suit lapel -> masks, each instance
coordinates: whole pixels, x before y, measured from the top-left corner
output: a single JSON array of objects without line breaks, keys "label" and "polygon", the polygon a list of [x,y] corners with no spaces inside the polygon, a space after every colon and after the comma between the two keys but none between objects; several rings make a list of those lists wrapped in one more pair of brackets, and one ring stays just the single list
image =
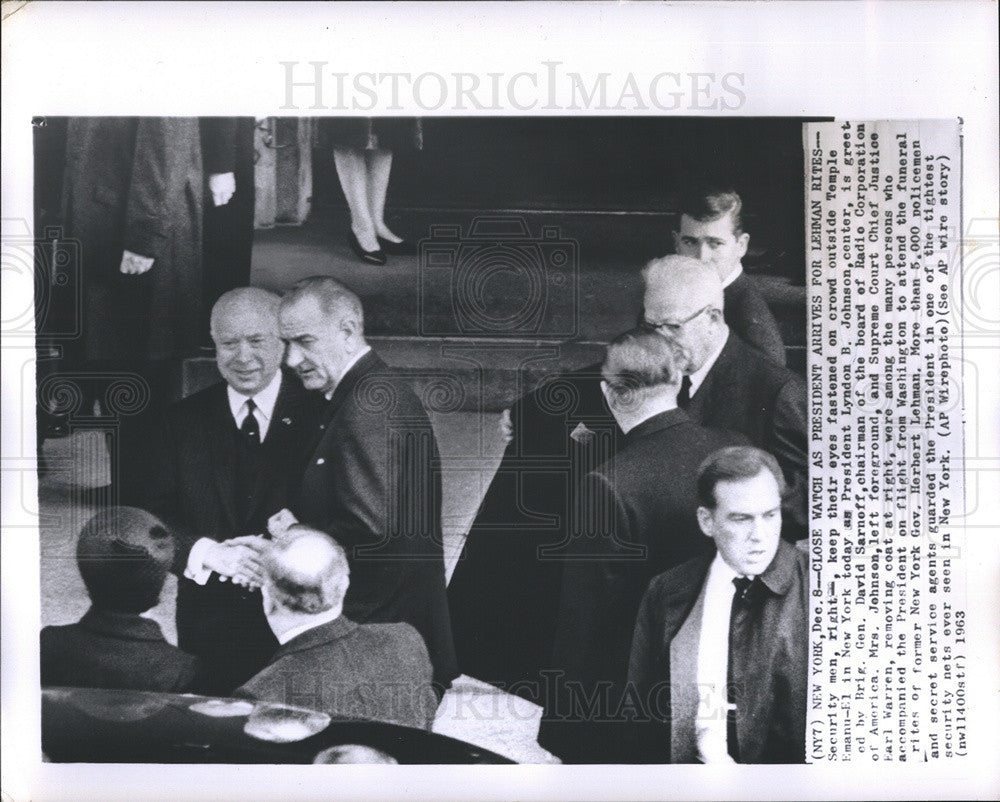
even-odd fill
[{"label": "suit lapel", "polygon": [[[713,387],[728,370],[736,349],[733,332],[730,332],[724,346],[717,359],[692,397],[686,409],[689,416],[695,421],[704,425],[709,412],[706,408],[709,399],[714,397]],[[727,398],[723,397],[719,399],[725,403],[729,403]]]},{"label": "suit lapel", "polygon": [[697,657],[702,624],[705,590],[704,581],[698,597],[670,645],[671,711],[671,763],[696,763],[697,747],[695,727],[699,693],[697,682]]},{"label": "suit lapel", "polygon": [[316,451],[335,416],[353,392],[358,383],[365,374],[385,366],[374,350],[370,350],[354,364],[338,383],[331,398],[327,403],[320,416],[320,421],[305,452],[307,466],[313,453]]},{"label": "suit lapel", "polygon": [[212,454],[211,462],[215,483],[221,499],[222,505],[231,526],[235,529],[242,523],[238,514],[235,498],[236,447],[234,435],[235,424],[229,407],[226,386],[224,382],[219,385],[219,391],[213,399],[210,409],[211,420],[208,429],[209,447]]}]

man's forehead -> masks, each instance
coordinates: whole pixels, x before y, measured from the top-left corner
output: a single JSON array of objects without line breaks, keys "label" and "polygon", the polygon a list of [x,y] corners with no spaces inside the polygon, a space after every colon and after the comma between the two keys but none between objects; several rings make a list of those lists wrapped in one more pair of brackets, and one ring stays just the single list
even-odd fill
[{"label": "man's forehead", "polygon": [[720,217],[713,220],[698,220],[682,213],[679,227],[681,235],[702,236],[710,236],[722,238],[734,238],[735,234],[733,218],[731,212],[726,212]]},{"label": "man's forehead", "polygon": [[287,326],[296,327],[314,326],[324,321],[324,316],[317,300],[311,296],[306,296],[282,305],[279,314],[279,321],[283,329]]},{"label": "man's forehead", "polygon": [[768,506],[777,499],[780,503],[780,495],[777,481],[768,469],[764,469],[753,477],[722,480],[715,485],[714,494],[719,505]]},{"label": "man's forehead", "polygon": [[276,310],[250,305],[239,305],[216,310],[212,320],[213,327],[217,329],[237,329],[241,330],[258,329],[265,331],[276,331],[278,320]]}]

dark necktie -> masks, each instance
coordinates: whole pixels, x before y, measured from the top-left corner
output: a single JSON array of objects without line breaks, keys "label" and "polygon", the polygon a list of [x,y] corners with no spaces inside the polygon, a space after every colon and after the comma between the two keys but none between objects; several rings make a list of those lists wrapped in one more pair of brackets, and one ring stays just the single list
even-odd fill
[{"label": "dark necktie", "polygon": [[739,661],[744,653],[743,644],[749,609],[749,598],[752,582],[750,578],[741,576],[733,579],[735,590],[732,602],[730,618],[727,678],[727,750],[734,761],[739,762],[739,746],[737,734],[737,712],[736,708],[743,693],[743,671]]},{"label": "dark necktie", "polygon": [[684,374],[681,384],[677,399],[678,406],[683,409],[689,405],[690,401],[690,397],[691,381],[690,376]]},{"label": "dark necktie", "polygon": [[260,433],[259,426],[254,411],[256,407],[255,403],[251,397],[246,403],[247,413],[240,427],[241,432],[246,436],[248,442],[254,445],[260,445]]}]

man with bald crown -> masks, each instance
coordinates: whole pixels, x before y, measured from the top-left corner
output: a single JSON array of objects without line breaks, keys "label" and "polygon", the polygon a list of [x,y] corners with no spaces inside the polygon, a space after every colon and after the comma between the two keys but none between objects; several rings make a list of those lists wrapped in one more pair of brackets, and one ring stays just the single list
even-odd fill
[{"label": "man with bald crown", "polygon": [[262,588],[265,616],[281,646],[267,666],[234,693],[238,696],[322,710],[337,716],[385,721],[430,730],[438,703],[431,685],[432,667],[423,638],[411,625],[403,622],[359,624],[344,616],[344,599],[350,583],[350,569],[344,549],[326,533],[295,523],[264,554],[265,578]]},{"label": "man with bald crown", "polygon": [[130,502],[161,517],[176,532],[177,548],[172,570],[178,575],[177,623],[180,648],[201,658],[208,684],[201,690],[225,695],[262,668],[278,645],[263,616],[259,587],[264,578],[261,557],[269,516],[284,507],[292,491],[305,440],[312,431],[318,407],[294,375],[280,370],[283,348],[278,332],[278,296],[263,289],[246,287],[227,291],[213,306],[210,332],[216,347],[216,362],[223,380],[174,404],[164,415],[142,461],[128,468],[123,491]]}]

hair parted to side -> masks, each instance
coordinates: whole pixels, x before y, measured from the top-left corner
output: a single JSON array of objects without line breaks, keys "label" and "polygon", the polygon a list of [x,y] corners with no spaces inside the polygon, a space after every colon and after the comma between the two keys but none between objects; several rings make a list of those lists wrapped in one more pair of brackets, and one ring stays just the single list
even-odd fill
[{"label": "hair parted to side", "polygon": [[634,329],[616,337],[608,347],[602,369],[602,375],[610,390],[618,397],[639,393],[646,389],[664,385],[679,385],[682,377],[681,367],[686,361],[682,347],[656,333],[639,329]]},{"label": "hair parted to side", "polygon": [[689,189],[683,192],[679,200],[680,213],[700,222],[712,222],[730,214],[733,224],[733,232],[737,236],[743,232],[742,203],[740,196],[731,185],[720,183],[703,182],[694,185]]},{"label": "hair parted to side", "polygon": [[285,539],[273,542],[265,557],[265,567],[270,584],[270,593],[281,606],[294,612],[313,614],[328,611],[343,601],[349,582],[349,565],[343,548],[327,534],[299,524],[289,527]]},{"label": "hair parted to side", "polygon": [[283,296],[281,302],[282,306],[288,306],[297,302],[306,297],[312,297],[316,299],[324,313],[337,321],[353,318],[363,331],[364,316],[362,304],[358,295],[345,285],[330,276],[311,276],[297,281]]},{"label": "hair parted to side", "polygon": [[735,481],[755,478],[763,471],[768,470],[776,480],[780,497],[784,499],[787,488],[783,473],[774,456],[768,452],[752,446],[733,446],[717,450],[708,456],[698,468],[697,491],[700,506],[714,510],[718,502],[715,493],[715,488],[720,482]]}]

